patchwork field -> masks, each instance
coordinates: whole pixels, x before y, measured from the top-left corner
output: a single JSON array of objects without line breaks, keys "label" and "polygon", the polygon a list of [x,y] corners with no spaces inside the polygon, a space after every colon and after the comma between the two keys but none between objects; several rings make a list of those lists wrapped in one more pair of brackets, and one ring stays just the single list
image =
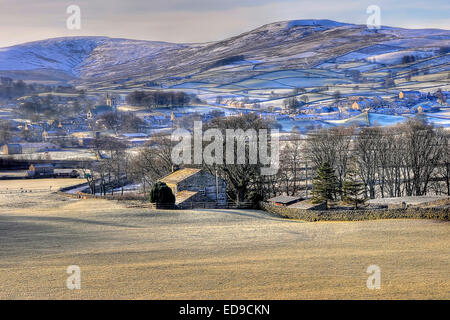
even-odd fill
[{"label": "patchwork field", "polygon": [[[389,220],[354,222],[312,223],[279,219],[261,211],[239,210],[157,211],[139,208],[127,208],[124,203],[102,200],[74,200],[43,190],[78,183],[79,180],[60,179],[56,180],[9,180],[0,182],[0,189],[36,188],[45,191],[0,195],[0,298],[24,299],[106,299],[110,298],[125,299],[184,299],[212,298],[235,299],[426,299],[450,298],[450,223],[425,220]],[[81,290],[66,289],[67,269],[68,265],[78,265],[81,269]],[[366,268],[374,264],[381,268],[381,290],[368,290]]]}]

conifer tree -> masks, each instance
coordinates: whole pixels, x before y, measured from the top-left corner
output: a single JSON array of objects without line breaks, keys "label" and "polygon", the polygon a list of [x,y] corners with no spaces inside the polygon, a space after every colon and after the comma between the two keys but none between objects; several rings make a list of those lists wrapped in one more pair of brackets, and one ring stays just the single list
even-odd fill
[{"label": "conifer tree", "polygon": [[333,200],[338,190],[338,181],[336,177],[334,169],[330,165],[329,163],[325,162],[318,168],[316,177],[313,181],[313,192],[312,203],[318,203],[325,202],[328,209],[328,201]]},{"label": "conifer tree", "polygon": [[356,210],[358,208],[358,204],[364,204],[367,200],[365,187],[363,182],[359,181],[356,172],[353,168],[349,168],[346,173],[346,175],[344,178],[343,185],[342,189],[345,202],[353,204]]}]

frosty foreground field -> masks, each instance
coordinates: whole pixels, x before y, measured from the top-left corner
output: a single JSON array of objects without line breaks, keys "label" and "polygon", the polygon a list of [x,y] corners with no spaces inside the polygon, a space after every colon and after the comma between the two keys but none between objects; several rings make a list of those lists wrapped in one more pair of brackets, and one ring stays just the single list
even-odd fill
[{"label": "frosty foreground field", "polygon": [[[125,204],[104,200],[74,200],[48,192],[8,195],[0,194],[0,298],[82,299],[87,298],[101,299],[112,298],[124,299],[161,298],[180,299],[185,298],[264,299],[373,298],[379,299],[426,298],[450,298],[450,257],[450,223],[425,220],[393,220],[328,223],[309,223],[278,219],[260,211],[237,210],[151,211],[147,209],[126,208]],[[382,274],[381,290],[373,291],[366,288],[366,268],[373,264],[380,266]],[[67,290],[66,285],[66,267],[77,264],[81,269],[81,290]],[[43,189],[50,184],[56,187],[55,180],[39,180],[39,187]],[[60,179],[57,183],[62,186],[80,181]],[[15,184],[10,179],[4,183]],[[5,187],[2,180],[0,189]]]}]

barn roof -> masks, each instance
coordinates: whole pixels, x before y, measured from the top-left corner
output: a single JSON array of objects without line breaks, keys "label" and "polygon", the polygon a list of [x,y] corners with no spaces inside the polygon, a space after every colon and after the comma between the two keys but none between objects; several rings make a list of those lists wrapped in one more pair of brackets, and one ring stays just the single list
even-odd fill
[{"label": "barn roof", "polygon": [[178,192],[177,196],[176,197],[176,203],[178,204],[188,200],[199,193],[200,192],[194,191],[183,190],[183,191]]},{"label": "barn roof", "polygon": [[21,144],[6,144],[3,146],[12,147],[21,147]]},{"label": "barn roof", "polygon": [[6,148],[8,153],[12,154],[13,153],[20,153],[22,152],[22,148],[20,144],[3,144],[4,152],[6,152],[5,149]]},{"label": "barn roof", "polygon": [[289,208],[296,208],[300,209],[309,210],[316,208],[321,207],[322,203],[316,204],[311,203],[311,201],[309,200],[303,200],[290,205],[289,204]]},{"label": "barn roof", "polygon": [[172,173],[161,179],[159,180],[162,182],[174,184],[172,183],[178,183],[197,173],[201,171],[201,169],[189,168],[185,168],[176,171]]},{"label": "barn roof", "polygon": [[301,197],[291,196],[287,196],[281,195],[269,199],[266,201],[271,202],[281,203],[284,204],[289,203],[295,201],[299,201],[303,199]]},{"label": "barn roof", "polygon": [[58,147],[55,144],[51,143],[43,143],[37,142],[39,143],[20,143],[20,146],[23,148],[46,148],[53,147],[51,148]]},{"label": "barn roof", "polygon": [[35,168],[53,168],[53,165],[51,164],[47,164],[43,163],[45,164],[33,164],[29,167],[33,166]]}]

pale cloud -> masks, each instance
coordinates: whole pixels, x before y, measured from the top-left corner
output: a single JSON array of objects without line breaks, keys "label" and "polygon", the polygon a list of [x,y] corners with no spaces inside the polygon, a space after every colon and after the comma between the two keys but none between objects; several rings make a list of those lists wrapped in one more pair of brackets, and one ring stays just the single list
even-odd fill
[{"label": "pale cloud", "polygon": [[[111,0],[107,1],[91,0],[70,1],[62,0],[0,0],[0,47],[30,41],[60,36],[77,36],[94,35],[175,42],[201,42],[219,40],[241,33],[271,22],[294,19],[327,19],[360,24],[364,24],[367,18],[366,7],[372,4],[380,5],[382,24],[386,25],[413,28],[437,28],[450,29],[449,12],[449,4],[447,0],[420,1],[416,0],[405,1],[371,0],[354,1],[350,0],[305,0],[301,1],[285,0],[154,0],[147,1],[137,0]],[[82,29],[74,31],[68,30],[65,23],[67,16],[66,7],[74,3],[81,7],[82,19]]]}]

